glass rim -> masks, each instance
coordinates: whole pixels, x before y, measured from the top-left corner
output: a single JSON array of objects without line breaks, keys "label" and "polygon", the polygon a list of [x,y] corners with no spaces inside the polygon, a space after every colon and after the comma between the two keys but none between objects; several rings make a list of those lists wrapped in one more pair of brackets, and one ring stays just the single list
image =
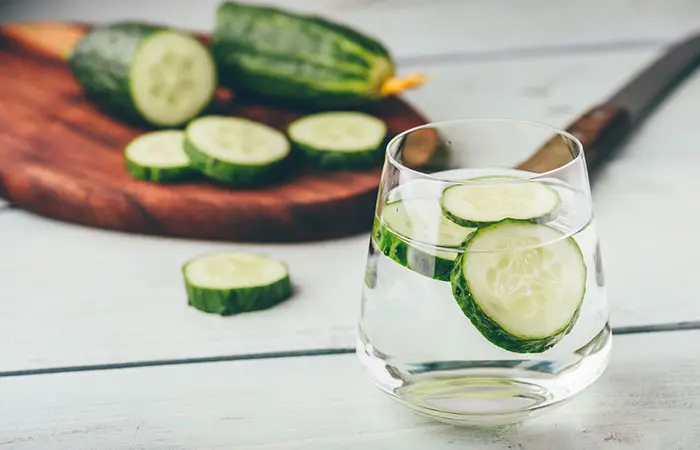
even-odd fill
[{"label": "glass rim", "polygon": [[385,147],[385,155],[390,164],[401,170],[417,176],[438,181],[452,183],[466,181],[446,178],[409,167],[397,160],[391,150],[402,139],[411,134],[424,129],[438,129],[445,126],[474,123],[489,123],[500,122],[510,124],[523,124],[551,131],[553,135],[558,135],[572,143],[575,153],[570,160],[552,169],[539,173],[532,172],[532,175],[503,180],[498,183],[520,183],[540,179],[557,173],[579,162],[584,162],[584,150],[582,142],[573,134],[563,129],[545,123],[529,120],[492,117],[468,118],[454,119],[431,122],[404,130],[389,140]]}]

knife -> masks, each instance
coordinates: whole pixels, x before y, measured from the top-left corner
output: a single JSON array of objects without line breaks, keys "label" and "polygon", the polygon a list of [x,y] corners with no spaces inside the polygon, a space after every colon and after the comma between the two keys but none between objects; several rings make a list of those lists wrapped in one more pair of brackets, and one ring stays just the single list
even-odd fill
[{"label": "knife", "polygon": [[[640,72],[620,90],[604,102],[591,108],[569,125],[566,130],[580,140],[583,145],[589,174],[593,175],[610,158],[623,142],[678,85],[700,65],[700,33],[673,45],[660,57]],[[520,164],[518,168],[540,173],[559,167],[572,159],[572,150],[566,141],[557,135],[540,148],[526,161]]]}]

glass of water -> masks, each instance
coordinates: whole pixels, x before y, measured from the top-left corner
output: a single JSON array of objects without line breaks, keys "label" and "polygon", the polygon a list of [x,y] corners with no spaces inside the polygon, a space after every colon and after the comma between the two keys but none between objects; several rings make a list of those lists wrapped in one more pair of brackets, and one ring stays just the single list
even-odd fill
[{"label": "glass of water", "polygon": [[582,144],[572,135],[544,125],[524,121],[476,119],[436,123],[409,130],[389,141],[380,185],[365,277],[356,353],[370,378],[380,389],[416,411],[448,423],[489,426],[517,422],[569,399],[595,381],[606,368],[612,344],[600,253],[593,218],[589,181]]}]

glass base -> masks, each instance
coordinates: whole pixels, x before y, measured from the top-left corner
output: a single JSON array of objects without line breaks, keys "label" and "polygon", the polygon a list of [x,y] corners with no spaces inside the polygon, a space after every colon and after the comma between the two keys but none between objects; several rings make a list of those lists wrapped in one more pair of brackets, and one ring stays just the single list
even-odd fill
[{"label": "glass base", "polygon": [[358,341],[357,354],[366,371],[376,386],[396,400],[415,411],[438,421],[460,426],[490,427],[507,425],[521,422],[564,403],[593,383],[605,370],[610,356],[612,336],[608,325],[585,347],[576,352],[574,363],[564,364],[560,361],[526,360],[480,361],[451,361],[399,367],[383,355],[379,354],[361,337]]}]

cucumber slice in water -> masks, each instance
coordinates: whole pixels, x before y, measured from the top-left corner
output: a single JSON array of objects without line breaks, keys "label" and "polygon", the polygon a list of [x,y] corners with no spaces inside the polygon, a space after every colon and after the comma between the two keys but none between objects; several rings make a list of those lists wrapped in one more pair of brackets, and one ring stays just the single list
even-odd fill
[{"label": "cucumber slice in water", "polygon": [[[382,208],[381,219],[375,222],[374,233],[375,240],[380,251],[396,262],[420,274],[437,280],[448,281],[458,253],[457,248],[474,229],[462,227],[452,222],[442,215],[437,199],[408,199],[395,201],[387,204]],[[439,250],[435,247],[453,247],[454,251]]]},{"label": "cucumber slice in water", "polygon": [[210,102],[214,95],[217,83],[217,73],[213,59],[207,47],[194,37],[174,29],[137,22],[124,21],[105,25],[94,26],[80,39],[70,55],[69,65],[87,98],[95,102],[99,107],[120,119],[130,122],[143,122],[158,127],[175,127],[185,123],[200,113]]},{"label": "cucumber slice in water", "polygon": [[480,178],[478,184],[461,184],[448,187],[443,191],[441,206],[445,215],[451,220],[463,226],[479,227],[495,223],[507,218],[520,220],[545,221],[551,218],[555,213],[560,203],[560,197],[556,190],[541,182],[529,181],[515,181],[511,182],[505,177]]},{"label": "cucumber slice in water", "polygon": [[549,226],[530,222],[507,219],[480,229],[471,235],[456,263],[452,278],[453,295],[466,316],[485,338],[498,346],[515,353],[539,353],[548,350],[573,329],[585,294],[587,269],[580,248],[574,239]]},{"label": "cucumber slice in water", "polygon": [[383,145],[387,132],[386,124],[381,120],[365,113],[355,112],[334,111],[314,114],[303,117],[291,123],[287,128],[288,135],[294,144],[305,156],[310,163],[318,167],[329,169],[351,169],[371,166],[381,161],[383,154]]},{"label": "cucumber slice in water", "polygon": [[183,148],[184,140],[184,132],[177,130],[164,130],[145,133],[135,138],[125,147],[125,163],[128,172],[136,179],[163,183],[183,180],[191,178],[197,173],[190,166],[190,160]]},{"label": "cucumber slice in water", "polygon": [[213,116],[206,116],[191,121],[186,128],[185,150],[191,159],[193,165],[207,177],[236,186],[246,186],[272,183],[281,178],[290,150],[289,142],[283,133],[267,125],[244,118]]},{"label": "cucumber slice in water", "polygon": [[224,315],[230,315],[268,308],[288,298],[292,292],[288,269],[283,263],[263,255],[249,253],[229,252],[220,254],[208,255],[197,258],[185,264],[182,269],[185,281],[189,305],[206,312]]}]

